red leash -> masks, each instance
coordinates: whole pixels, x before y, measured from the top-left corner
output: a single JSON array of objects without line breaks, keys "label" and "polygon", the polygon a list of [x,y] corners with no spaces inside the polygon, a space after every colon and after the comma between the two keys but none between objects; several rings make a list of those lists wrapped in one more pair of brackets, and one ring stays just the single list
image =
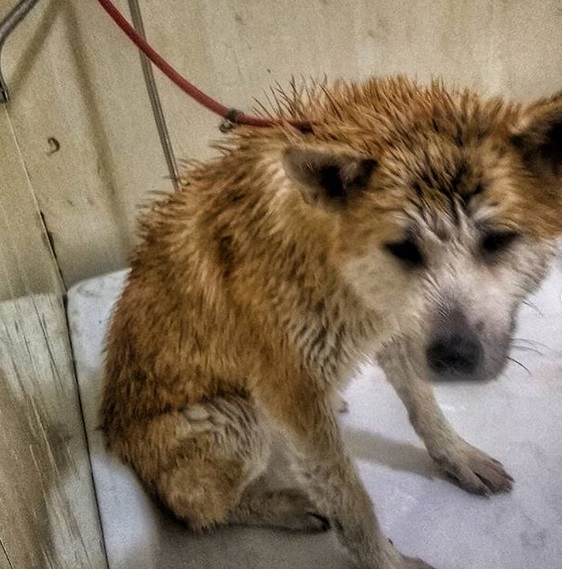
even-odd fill
[{"label": "red leash", "polygon": [[[266,118],[248,115],[235,109],[228,108],[205,94],[181,75],[161,56],[150,45],[123,16],[110,0],[97,0],[103,8],[120,28],[139,49],[174,83],[183,91],[204,107],[224,118],[226,122],[221,126],[226,130],[233,125],[245,125],[259,127],[270,127],[282,122]],[[286,121],[291,125],[303,131],[311,131],[311,123],[304,121]]]}]

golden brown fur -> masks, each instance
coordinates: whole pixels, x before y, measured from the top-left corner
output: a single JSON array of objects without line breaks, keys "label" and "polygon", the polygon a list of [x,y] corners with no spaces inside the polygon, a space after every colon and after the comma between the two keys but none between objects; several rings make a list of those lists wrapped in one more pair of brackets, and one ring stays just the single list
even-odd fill
[{"label": "golden brown fur", "polygon": [[[300,529],[323,529],[326,516],[361,567],[388,569],[429,567],[421,561],[403,557],[381,536],[368,498],[342,446],[330,403],[334,391],[351,376],[359,363],[376,354],[408,408],[414,426],[435,458],[469,490],[484,492],[508,489],[512,483],[502,467],[458,437],[442,417],[416,363],[431,333],[423,325],[449,298],[468,298],[474,289],[453,293],[463,269],[453,265],[460,259],[471,259],[507,306],[488,331],[498,351],[483,356],[482,375],[496,375],[504,365],[510,326],[519,301],[538,284],[557,236],[562,232],[560,165],[562,96],[527,107],[481,98],[469,91],[449,92],[438,82],[424,89],[402,78],[294,90],[281,101],[277,117],[312,120],[313,132],[300,132],[284,123],[269,129],[240,128],[219,145],[220,156],[186,171],[181,191],[158,200],[141,220],[141,242],[134,254],[126,287],[115,309],[108,337],[102,424],[110,448],[133,467],[145,483],[179,517],[196,529],[227,523],[258,523]],[[266,470],[272,431],[280,431],[291,445],[291,457],[309,498],[292,491],[264,494],[252,486]],[[493,230],[517,232],[516,244],[499,257],[478,250],[482,232]],[[416,250],[397,260],[384,248],[415,230]],[[466,322],[481,318],[467,310]],[[423,260],[415,258],[421,247]]]}]

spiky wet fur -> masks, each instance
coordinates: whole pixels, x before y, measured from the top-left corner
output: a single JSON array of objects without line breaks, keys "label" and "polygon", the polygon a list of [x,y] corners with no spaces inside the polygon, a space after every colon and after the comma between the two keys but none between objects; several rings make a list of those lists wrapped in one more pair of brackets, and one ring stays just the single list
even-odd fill
[{"label": "spiky wet fur", "polygon": [[[317,85],[281,96],[278,112],[282,124],[268,129],[240,128],[218,145],[219,157],[186,170],[180,191],[157,201],[141,219],[141,242],[134,253],[125,290],[116,307],[108,335],[102,425],[110,448],[135,469],[144,483],[179,517],[195,530],[228,523],[248,523],[312,530],[323,529],[322,517],[327,517],[359,566],[386,569],[429,567],[421,561],[403,557],[381,534],[367,494],[343,448],[330,402],[335,390],[351,376],[359,364],[375,354],[406,405],[414,428],[425,442],[431,455],[468,490],[486,492],[509,489],[512,481],[501,465],[457,436],[436,407],[421,357],[434,314],[452,299],[470,305],[480,286],[487,287],[498,306],[498,324],[490,325],[487,339],[500,344],[509,336],[511,321],[522,298],[539,283],[562,225],[560,213],[562,190],[557,168],[543,162],[544,120],[561,121],[561,96],[525,107],[496,99],[482,100],[471,91],[448,91],[438,82],[424,89],[401,77],[355,84]],[[291,173],[290,152],[305,153],[304,171],[317,156],[335,156],[344,173],[367,159],[371,164],[355,195],[323,196],[323,187]],[[273,432],[281,432],[289,444],[291,460],[307,497],[265,492],[255,485],[267,469]],[[476,251],[482,231],[491,226],[520,233],[519,243],[502,258],[486,259]],[[424,248],[425,266],[407,268],[384,248],[413,231]],[[486,364],[493,375],[500,371],[508,341]],[[490,307],[476,299],[466,318],[476,323]],[[313,123],[312,131],[302,132],[282,121],[305,118]],[[469,285],[460,283],[467,268],[476,275]]]}]

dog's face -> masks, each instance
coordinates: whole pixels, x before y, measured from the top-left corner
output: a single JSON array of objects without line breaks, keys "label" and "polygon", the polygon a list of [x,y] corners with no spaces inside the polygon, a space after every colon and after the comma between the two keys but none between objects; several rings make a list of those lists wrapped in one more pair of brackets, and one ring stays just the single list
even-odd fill
[{"label": "dog's face", "polygon": [[432,378],[486,379],[497,376],[507,361],[517,311],[523,299],[539,285],[562,229],[562,96],[523,109],[492,102],[483,105],[471,97],[429,105],[409,114],[409,129],[404,119],[373,140],[369,156],[365,156],[368,145],[362,139],[362,156],[340,150],[292,148],[283,157],[287,174],[300,185],[307,201],[325,209],[335,227],[334,260],[342,275],[364,304],[386,322],[384,329],[406,337],[413,351],[414,364]]}]

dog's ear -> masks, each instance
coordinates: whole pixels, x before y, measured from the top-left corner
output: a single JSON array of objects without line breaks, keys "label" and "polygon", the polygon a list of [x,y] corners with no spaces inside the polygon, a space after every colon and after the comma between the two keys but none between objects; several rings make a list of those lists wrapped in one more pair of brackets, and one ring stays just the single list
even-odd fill
[{"label": "dog's ear", "polygon": [[288,177],[300,187],[304,200],[312,204],[319,204],[329,207],[336,208],[345,206],[365,189],[376,165],[376,160],[357,155],[332,153],[311,149],[294,147],[287,149],[283,156],[283,166]]},{"label": "dog's ear", "polygon": [[540,101],[530,106],[524,114],[511,140],[521,153],[527,167],[535,174],[539,176],[545,176],[562,185],[562,91],[554,97]]}]

